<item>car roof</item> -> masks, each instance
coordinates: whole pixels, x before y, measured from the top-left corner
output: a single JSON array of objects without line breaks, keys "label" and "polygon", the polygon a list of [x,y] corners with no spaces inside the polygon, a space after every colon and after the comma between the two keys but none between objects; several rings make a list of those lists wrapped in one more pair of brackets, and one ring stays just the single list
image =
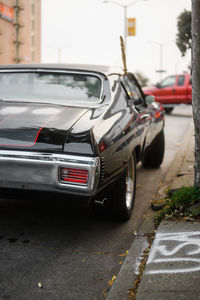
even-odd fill
[{"label": "car roof", "polygon": [[0,70],[14,69],[19,70],[25,70],[29,69],[38,70],[69,70],[97,72],[106,75],[110,75],[108,74],[115,73],[122,74],[123,72],[122,68],[118,66],[99,65],[85,64],[53,64],[55,63],[48,64],[40,63],[38,64],[14,64],[4,65],[0,66]]}]

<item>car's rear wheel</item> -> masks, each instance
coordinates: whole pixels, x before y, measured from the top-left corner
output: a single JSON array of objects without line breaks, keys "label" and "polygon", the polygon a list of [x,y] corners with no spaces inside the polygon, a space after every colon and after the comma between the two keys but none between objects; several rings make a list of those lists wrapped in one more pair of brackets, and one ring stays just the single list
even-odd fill
[{"label": "car's rear wheel", "polygon": [[165,148],[165,144],[164,131],[162,130],[156,137],[152,144],[144,155],[142,159],[142,163],[144,167],[148,167],[157,168],[160,166],[163,160]]},{"label": "car's rear wheel", "polygon": [[133,153],[130,157],[128,164],[125,171],[117,181],[114,186],[114,188],[112,192],[111,201],[111,214],[116,218],[119,220],[123,220],[124,221],[129,219],[134,205],[135,196],[136,182],[136,161],[135,156]]}]

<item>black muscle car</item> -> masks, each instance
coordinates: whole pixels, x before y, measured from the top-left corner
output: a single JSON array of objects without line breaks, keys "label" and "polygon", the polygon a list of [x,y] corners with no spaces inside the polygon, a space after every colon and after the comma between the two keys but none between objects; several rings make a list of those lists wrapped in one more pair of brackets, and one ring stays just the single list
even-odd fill
[{"label": "black muscle car", "polygon": [[99,207],[107,210],[119,219],[125,220],[129,218],[134,204],[136,177],[136,163],[140,161],[146,167],[159,167],[162,162],[164,153],[164,111],[160,105],[154,102],[154,96],[145,97],[133,73],[121,74],[121,71],[104,66],[36,64],[38,65],[9,65],[0,67],[0,189],[17,189],[56,192],[84,196],[88,198],[95,210]]}]

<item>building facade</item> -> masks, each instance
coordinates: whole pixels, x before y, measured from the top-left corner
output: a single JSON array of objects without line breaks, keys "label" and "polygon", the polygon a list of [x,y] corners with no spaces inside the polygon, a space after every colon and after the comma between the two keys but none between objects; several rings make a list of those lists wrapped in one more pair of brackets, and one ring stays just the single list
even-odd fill
[{"label": "building facade", "polygon": [[39,63],[41,59],[41,0],[0,0],[0,65],[18,63]]}]

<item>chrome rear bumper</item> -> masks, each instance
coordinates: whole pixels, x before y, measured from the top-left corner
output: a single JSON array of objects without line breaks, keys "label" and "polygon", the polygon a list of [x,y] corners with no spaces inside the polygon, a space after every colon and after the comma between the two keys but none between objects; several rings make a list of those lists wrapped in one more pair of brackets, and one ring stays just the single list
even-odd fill
[{"label": "chrome rear bumper", "polygon": [[[87,195],[92,195],[96,193],[100,175],[100,159],[97,157],[89,157],[61,154],[38,153],[26,151],[27,152],[21,151],[0,150],[0,188],[5,188],[48,191],[59,192],[68,194]],[[59,181],[59,172],[60,168],[76,168],[88,170],[88,177],[87,184],[82,185],[77,183],[64,183]]]}]

